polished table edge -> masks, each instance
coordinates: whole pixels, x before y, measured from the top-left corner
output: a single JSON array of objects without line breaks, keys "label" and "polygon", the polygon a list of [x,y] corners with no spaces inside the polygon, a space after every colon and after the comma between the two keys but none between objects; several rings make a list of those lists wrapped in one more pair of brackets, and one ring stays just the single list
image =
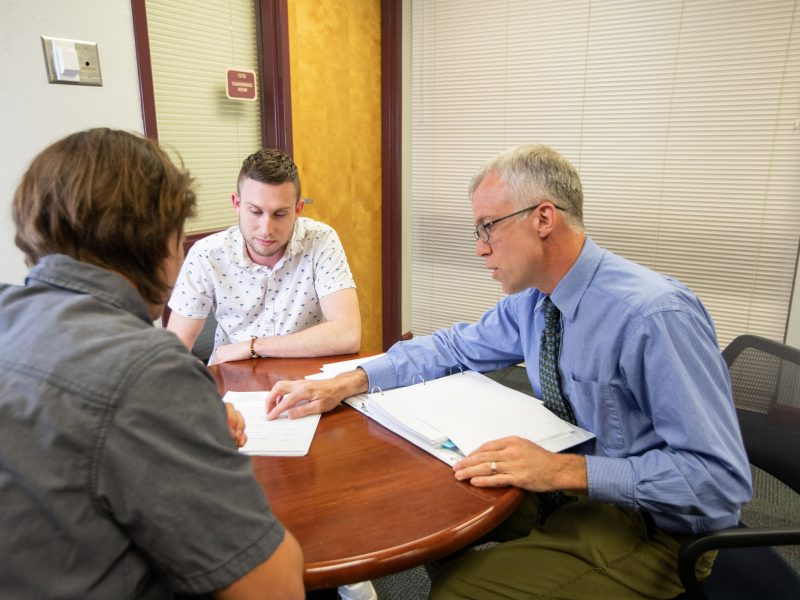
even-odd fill
[{"label": "polished table edge", "polygon": [[524,491],[518,488],[509,487],[497,502],[483,513],[446,531],[422,538],[405,545],[342,560],[306,564],[304,579],[307,589],[328,588],[400,572],[435,560],[462,549],[491,531],[514,511],[523,499]]}]

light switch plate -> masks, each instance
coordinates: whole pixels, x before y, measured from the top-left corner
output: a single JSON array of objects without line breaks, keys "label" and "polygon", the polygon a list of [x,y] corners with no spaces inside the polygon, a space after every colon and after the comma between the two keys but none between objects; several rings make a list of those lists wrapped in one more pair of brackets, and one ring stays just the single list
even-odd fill
[{"label": "light switch plate", "polygon": [[[93,42],[66,39],[47,36],[41,36],[49,83],[61,83],[79,85],[102,86],[102,82],[97,44]],[[76,57],[79,70],[78,74],[71,69],[62,69],[65,63],[73,63],[68,59]]]}]

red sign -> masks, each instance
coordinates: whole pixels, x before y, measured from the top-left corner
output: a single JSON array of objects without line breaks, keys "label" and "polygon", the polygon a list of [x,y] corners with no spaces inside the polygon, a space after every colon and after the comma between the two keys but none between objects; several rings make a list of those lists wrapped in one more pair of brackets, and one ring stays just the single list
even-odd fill
[{"label": "red sign", "polygon": [[227,85],[226,86],[226,94],[229,99],[238,100],[247,100],[252,101],[256,99],[256,79],[255,72],[247,70],[228,68],[226,72]]}]

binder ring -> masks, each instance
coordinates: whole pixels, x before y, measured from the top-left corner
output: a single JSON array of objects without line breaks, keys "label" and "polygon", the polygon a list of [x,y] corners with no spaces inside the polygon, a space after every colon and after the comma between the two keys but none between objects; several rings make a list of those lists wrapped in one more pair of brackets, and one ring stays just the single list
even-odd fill
[{"label": "binder ring", "polygon": [[421,383],[422,383],[424,386],[426,382],[425,380],[421,374],[416,374],[412,379],[412,385],[414,384],[417,378],[419,378]]},{"label": "binder ring", "polygon": [[450,367],[449,372],[450,376],[451,375],[453,374],[453,370],[454,368],[458,368],[461,374],[464,374],[464,372],[463,368],[459,365],[455,365],[454,367]]},{"label": "binder ring", "polygon": [[376,389],[382,396],[383,394],[383,393],[382,389],[378,386],[376,385],[371,388],[369,393],[372,394],[374,394]]}]

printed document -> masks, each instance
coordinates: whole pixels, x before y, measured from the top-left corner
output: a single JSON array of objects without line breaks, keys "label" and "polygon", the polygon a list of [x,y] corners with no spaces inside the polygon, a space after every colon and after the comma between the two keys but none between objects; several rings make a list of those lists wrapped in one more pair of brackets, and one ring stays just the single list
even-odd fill
[{"label": "printed document", "polygon": [[320,418],[319,414],[293,419],[283,416],[271,421],[267,420],[265,401],[269,391],[245,392],[234,392],[228,391],[222,400],[232,403],[243,415],[246,425],[247,443],[239,451],[252,455],[275,456],[305,456],[308,452]]}]

